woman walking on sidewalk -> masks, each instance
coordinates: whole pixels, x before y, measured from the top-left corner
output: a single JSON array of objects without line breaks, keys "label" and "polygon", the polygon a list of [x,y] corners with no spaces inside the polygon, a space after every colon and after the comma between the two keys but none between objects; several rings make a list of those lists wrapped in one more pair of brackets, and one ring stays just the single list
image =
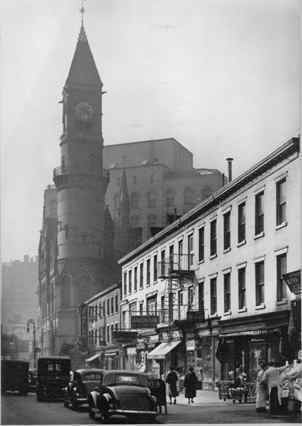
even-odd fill
[{"label": "woman walking on sidewalk", "polygon": [[197,383],[198,382],[197,377],[194,371],[193,367],[190,367],[188,372],[185,377],[184,383],[185,391],[185,396],[188,400],[188,404],[190,404],[190,402],[194,403],[194,398],[196,397],[196,393]]},{"label": "woman walking on sidewalk", "polygon": [[172,366],[166,378],[166,383],[168,383],[169,387],[169,392],[170,404],[172,404],[172,398],[174,398],[174,399],[173,403],[176,404],[176,397],[178,396],[177,385],[178,377],[176,372],[174,368]]}]

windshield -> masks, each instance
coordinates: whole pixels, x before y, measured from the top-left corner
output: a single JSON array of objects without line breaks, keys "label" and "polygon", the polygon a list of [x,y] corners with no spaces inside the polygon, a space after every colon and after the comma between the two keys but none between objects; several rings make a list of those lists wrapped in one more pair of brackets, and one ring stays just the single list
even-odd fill
[{"label": "windshield", "polygon": [[102,374],[100,373],[91,372],[83,375],[82,379],[84,383],[89,382],[100,382],[102,378]]},{"label": "windshield", "polygon": [[118,385],[128,385],[147,387],[148,385],[147,379],[144,375],[134,374],[123,373],[120,373],[116,374],[109,374],[104,377],[104,379],[103,383],[105,386]]},{"label": "windshield", "polygon": [[55,375],[55,376],[59,375],[59,376],[63,375],[67,375],[69,373],[70,365],[70,360],[64,361],[49,360],[41,362],[41,359],[39,363],[38,369],[40,374],[45,375],[45,374],[51,376]]}]

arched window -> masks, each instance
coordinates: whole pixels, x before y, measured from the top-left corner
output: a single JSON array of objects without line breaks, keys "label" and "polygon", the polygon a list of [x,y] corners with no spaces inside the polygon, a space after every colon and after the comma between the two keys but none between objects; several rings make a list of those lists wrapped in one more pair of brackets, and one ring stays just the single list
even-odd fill
[{"label": "arched window", "polygon": [[195,203],[194,196],[194,192],[190,187],[186,187],[184,190],[184,206],[185,210],[187,210],[193,207]]},{"label": "arched window", "polygon": [[132,208],[139,208],[139,194],[136,192],[132,192],[131,194],[130,203]]},{"label": "arched window", "polygon": [[147,193],[147,205],[149,208],[153,208],[156,207],[156,196],[155,192],[152,191]]}]

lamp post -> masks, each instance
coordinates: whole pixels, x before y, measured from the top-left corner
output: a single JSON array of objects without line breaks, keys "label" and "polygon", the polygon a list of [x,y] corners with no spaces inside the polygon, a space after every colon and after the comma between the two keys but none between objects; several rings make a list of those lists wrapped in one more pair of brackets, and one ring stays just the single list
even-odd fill
[{"label": "lamp post", "polygon": [[29,319],[27,322],[27,333],[31,332],[30,331],[30,325],[32,325],[33,331],[33,356],[34,360],[33,364],[34,370],[36,367],[36,327],[35,320],[33,319]]}]

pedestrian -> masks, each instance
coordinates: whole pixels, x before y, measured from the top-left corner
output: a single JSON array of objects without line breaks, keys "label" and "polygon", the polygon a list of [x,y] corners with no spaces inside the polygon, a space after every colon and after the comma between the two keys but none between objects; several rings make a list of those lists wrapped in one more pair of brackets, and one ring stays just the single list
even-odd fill
[{"label": "pedestrian", "polygon": [[288,380],[289,395],[288,396],[288,412],[293,415],[299,412],[300,410],[302,398],[302,364],[300,359],[296,363],[292,362],[289,369],[285,371],[284,378]]},{"label": "pedestrian", "polygon": [[269,366],[263,375],[263,378],[260,383],[265,385],[266,384],[268,388],[270,414],[276,415],[282,414],[282,403],[281,399],[282,397],[280,383],[281,382],[280,377],[280,373],[287,368],[287,365],[280,367],[278,363],[274,362],[269,362]]},{"label": "pedestrian", "polygon": [[177,385],[178,377],[174,367],[170,367],[170,369],[166,378],[166,382],[168,385],[169,392],[170,404],[172,404],[172,397],[173,399],[173,403],[176,404],[176,397],[178,396]]},{"label": "pedestrian", "polygon": [[197,380],[198,382],[197,377],[192,366],[190,368],[189,366],[189,371],[186,375],[184,381],[185,392],[185,396],[188,400],[188,404],[190,404],[190,402],[194,403],[194,399],[196,396]]},{"label": "pedestrian", "polygon": [[200,369],[200,388],[202,391],[203,387],[203,384],[204,374],[202,366]]},{"label": "pedestrian", "polygon": [[263,382],[263,378],[265,371],[267,367],[265,361],[261,360],[259,362],[259,367],[260,367],[257,373],[256,384],[256,411],[259,412],[265,412],[266,410],[266,402],[268,398],[267,385]]}]

